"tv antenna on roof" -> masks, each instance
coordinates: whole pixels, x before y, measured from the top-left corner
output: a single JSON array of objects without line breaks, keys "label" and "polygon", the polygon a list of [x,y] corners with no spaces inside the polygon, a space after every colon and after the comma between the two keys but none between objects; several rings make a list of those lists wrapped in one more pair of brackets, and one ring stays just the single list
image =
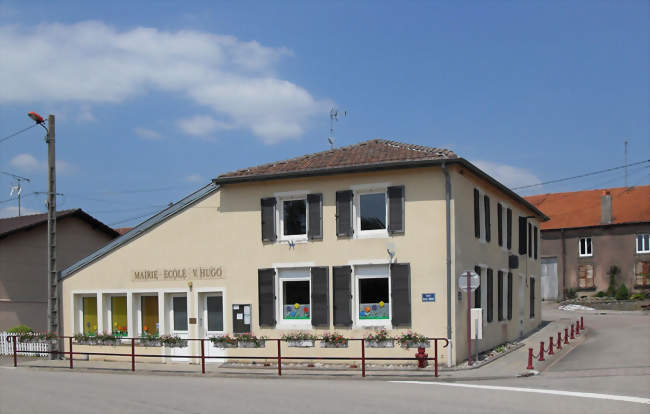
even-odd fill
[{"label": "tv antenna on roof", "polygon": [[339,111],[336,107],[332,107],[329,114],[330,116],[330,134],[328,140],[329,144],[330,142],[331,149],[334,149],[334,144],[335,140],[334,135],[334,122],[339,120],[338,119],[339,115],[346,117],[348,112],[347,110],[340,112]]},{"label": "tv antenna on roof", "polygon": [[3,174],[12,177],[16,181],[15,185],[11,185],[10,196],[11,198],[15,194],[17,195],[18,203],[18,216],[21,216],[21,202],[22,188],[21,183],[22,181],[31,182],[30,178],[23,177],[13,174],[6,172],[0,172]]}]

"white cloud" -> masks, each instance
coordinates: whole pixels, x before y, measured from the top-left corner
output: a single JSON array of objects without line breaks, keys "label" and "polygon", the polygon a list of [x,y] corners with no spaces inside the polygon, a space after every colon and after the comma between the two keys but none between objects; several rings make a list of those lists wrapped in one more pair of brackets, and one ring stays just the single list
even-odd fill
[{"label": "white cloud", "polygon": [[207,136],[217,130],[222,130],[233,129],[234,125],[221,121],[216,120],[210,116],[198,115],[190,118],[181,119],[177,121],[177,125],[180,130],[189,135],[201,137]]},{"label": "white cloud", "polygon": [[201,175],[197,174],[192,174],[185,177],[185,181],[189,183],[201,183],[205,181],[203,177]]},{"label": "white cloud", "polygon": [[[14,217],[18,216],[18,208],[19,207],[15,206],[0,208],[0,218],[5,218]],[[20,211],[20,215],[22,216],[36,214],[41,214],[41,212],[23,207],[21,207]]]},{"label": "white cloud", "polygon": [[153,130],[145,128],[139,127],[138,127],[134,129],[134,131],[140,138],[148,140],[158,140],[162,138],[162,136],[157,132]]},{"label": "white cloud", "polygon": [[92,122],[96,120],[95,116],[92,112],[90,105],[84,104],[82,104],[79,109],[79,111],[77,115],[77,120],[80,122]]},{"label": "white cloud", "polygon": [[541,180],[531,172],[523,168],[482,160],[471,161],[479,168],[506,186],[510,188],[532,184],[536,184],[541,183]]},{"label": "white cloud", "polygon": [[[24,153],[17,155],[10,160],[9,165],[24,173],[40,173],[47,172],[47,161],[40,161],[30,154]],[[75,166],[61,159],[56,159],[56,174],[67,175],[73,174],[77,170]]]},{"label": "white cloud", "polygon": [[324,100],[317,100],[304,88],[275,76],[274,69],[280,59],[291,54],[287,49],[266,47],[255,41],[241,41],[234,37],[189,30],[169,32],[143,27],[122,31],[98,21],[87,21],[74,24],[48,24],[27,28],[13,25],[0,28],[0,48],[3,52],[3,63],[0,67],[0,82],[3,86],[0,102],[29,102],[47,100],[57,102],[110,102],[117,103],[153,90],[179,94],[213,110],[215,117],[225,119],[224,125],[249,130],[267,143],[296,138],[303,134],[311,117],[317,113],[326,113],[330,103]]}]

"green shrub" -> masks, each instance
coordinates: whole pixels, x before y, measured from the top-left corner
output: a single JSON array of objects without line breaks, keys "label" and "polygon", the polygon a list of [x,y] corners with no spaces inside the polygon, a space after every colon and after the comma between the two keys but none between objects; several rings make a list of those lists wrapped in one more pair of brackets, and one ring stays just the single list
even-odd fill
[{"label": "green shrub", "polygon": [[8,333],[17,334],[32,333],[33,331],[31,328],[25,325],[18,325],[11,328],[7,331]]},{"label": "green shrub", "polygon": [[600,291],[595,294],[595,297],[605,297],[606,295],[607,294],[603,291]]},{"label": "green shrub", "polygon": [[621,284],[616,290],[615,297],[618,300],[625,300],[629,298],[629,293],[627,288],[625,284]]},{"label": "green shrub", "polygon": [[641,300],[645,299],[645,294],[643,293],[636,293],[632,295],[631,295],[630,299],[635,300]]},{"label": "green shrub", "polygon": [[565,290],[567,299],[575,299],[577,295],[576,289],[574,288],[569,288]]}]

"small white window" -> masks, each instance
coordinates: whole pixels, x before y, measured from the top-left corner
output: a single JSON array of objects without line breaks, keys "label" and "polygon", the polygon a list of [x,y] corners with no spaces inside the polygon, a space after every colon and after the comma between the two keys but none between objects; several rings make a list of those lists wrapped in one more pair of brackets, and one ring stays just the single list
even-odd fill
[{"label": "small white window", "polygon": [[386,326],[390,325],[391,318],[390,285],[389,269],[387,265],[362,265],[354,267],[355,279],[355,287],[356,293],[355,298],[356,318],[358,326]]},{"label": "small white window", "polygon": [[385,189],[381,191],[370,191],[358,192],[355,197],[356,221],[356,234],[361,237],[388,236],[387,225],[388,198]]},{"label": "small white window", "polygon": [[305,196],[298,196],[300,197],[279,199],[279,206],[280,240],[285,241],[294,240],[292,241],[307,240],[308,217],[307,210],[307,201]]},{"label": "small white window", "polygon": [[284,325],[290,328],[307,328],[311,327],[311,305],[310,301],[311,295],[310,270],[307,268],[297,268],[293,269],[280,269],[278,272],[279,290],[279,301],[280,307],[279,311],[280,319],[279,324]]},{"label": "small white window", "polygon": [[593,256],[592,245],[592,238],[590,237],[584,237],[579,239],[579,256],[582,257],[588,257]]},{"label": "small white window", "polygon": [[639,253],[650,253],[650,234],[646,233],[647,234],[639,234],[637,235],[636,244],[636,252]]}]

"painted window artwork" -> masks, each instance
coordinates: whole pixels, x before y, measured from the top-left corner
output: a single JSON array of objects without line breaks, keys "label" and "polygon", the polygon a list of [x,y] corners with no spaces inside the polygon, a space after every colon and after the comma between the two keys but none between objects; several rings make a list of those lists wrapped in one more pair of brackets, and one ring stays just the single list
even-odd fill
[{"label": "painted window artwork", "polygon": [[112,331],[113,335],[122,337],[126,337],[128,335],[127,316],[127,300],[125,296],[112,296],[111,299],[111,307]]},{"label": "painted window artwork", "polygon": [[158,335],[159,320],[158,309],[158,296],[141,296],[142,332],[143,334],[154,335]]},{"label": "painted window artwork", "polygon": [[303,320],[310,319],[310,288],[308,280],[301,280],[297,281],[282,281],[283,295],[283,315],[284,319],[295,320]]},{"label": "painted window artwork", "polygon": [[389,288],[388,284],[389,280],[386,276],[382,278],[363,278],[359,279],[359,319],[363,320],[372,319],[389,319]]},{"label": "painted window artwork", "polygon": [[83,309],[83,333],[86,335],[93,335],[97,334],[97,297],[83,297],[82,301]]}]

